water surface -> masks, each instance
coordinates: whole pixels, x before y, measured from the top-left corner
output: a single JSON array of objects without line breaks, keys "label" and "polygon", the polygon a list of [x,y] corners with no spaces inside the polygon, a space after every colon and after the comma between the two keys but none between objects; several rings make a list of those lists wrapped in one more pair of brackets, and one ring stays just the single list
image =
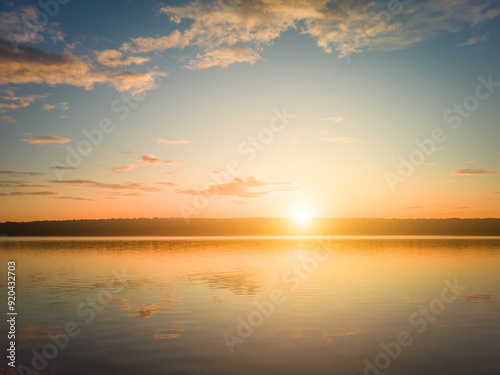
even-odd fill
[{"label": "water surface", "polygon": [[[500,238],[490,237],[356,237],[191,238],[140,237],[88,238],[1,238],[0,258],[5,269],[8,260],[16,260],[17,288],[17,363],[30,367],[34,352],[52,356],[51,346],[54,340],[64,347],[45,366],[41,374],[103,375],[120,374],[364,374],[496,374],[500,373],[499,344],[500,330]],[[402,334],[407,339],[399,351],[392,343]],[[66,339],[64,331],[68,324],[79,333]],[[1,325],[2,351],[6,343],[6,325]],[[392,359],[381,347],[381,342],[394,350]],[[1,272],[1,284],[6,285],[6,272]],[[5,293],[2,292],[1,306],[6,306]]]}]

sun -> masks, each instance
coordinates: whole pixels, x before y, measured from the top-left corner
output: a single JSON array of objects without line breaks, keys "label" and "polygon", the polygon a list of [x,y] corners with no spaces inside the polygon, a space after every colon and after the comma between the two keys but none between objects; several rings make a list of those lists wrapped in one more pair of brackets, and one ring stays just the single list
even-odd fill
[{"label": "sun", "polygon": [[305,225],[309,222],[310,218],[310,216],[308,212],[304,211],[297,211],[293,216],[297,223],[301,225]]}]

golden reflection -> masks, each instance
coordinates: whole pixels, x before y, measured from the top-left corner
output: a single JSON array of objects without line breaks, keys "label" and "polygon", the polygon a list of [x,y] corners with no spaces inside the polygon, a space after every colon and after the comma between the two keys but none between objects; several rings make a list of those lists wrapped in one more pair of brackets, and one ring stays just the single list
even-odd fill
[{"label": "golden reflection", "polygon": [[341,327],[332,327],[332,329],[327,330],[323,330],[322,334],[324,341],[328,344],[330,344],[334,342],[333,338],[336,337],[341,337],[350,336],[362,333],[363,331],[359,329],[349,329]]},{"label": "golden reflection", "polygon": [[54,326],[49,325],[37,324],[30,324],[20,330],[19,334],[21,341],[30,341],[34,340],[39,341],[48,340],[48,334],[52,332],[54,334],[58,332],[62,331],[63,327],[54,325]]},{"label": "golden reflection", "polygon": [[135,316],[136,316],[147,319],[154,315],[157,311],[157,305],[153,303],[148,303],[150,304],[147,304],[143,307],[138,309],[136,312]]},{"label": "golden reflection", "polygon": [[185,331],[185,325],[183,321],[176,321],[171,324],[169,328],[164,330],[159,330],[155,332],[153,337],[156,339],[172,339],[181,337],[181,332]]},{"label": "golden reflection", "polygon": [[201,282],[213,288],[226,289],[237,295],[244,295],[253,296],[264,288],[263,287],[255,272],[239,269],[239,270],[216,273],[199,273],[190,275],[188,279],[192,282]]}]

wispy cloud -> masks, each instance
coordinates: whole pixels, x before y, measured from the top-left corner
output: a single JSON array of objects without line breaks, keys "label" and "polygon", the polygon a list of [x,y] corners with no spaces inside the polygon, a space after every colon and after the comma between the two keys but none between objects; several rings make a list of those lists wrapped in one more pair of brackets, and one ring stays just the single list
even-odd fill
[{"label": "wispy cloud", "polygon": [[323,121],[329,122],[332,123],[338,123],[344,120],[344,118],[339,116],[334,116],[336,117],[329,117],[322,120]]},{"label": "wispy cloud", "polygon": [[166,77],[166,72],[155,71],[143,73],[129,71],[115,72],[94,68],[87,60],[71,54],[58,55],[46,53],[39,49],[19,45],[18,50],[14,49],[8,41],[0,40],[0,82],[4,84],[16,84],[43,83],[53,86],[65,84],[66,85],[82,87],[89,91],[97,84],[109,84],[119,92],[129,92],[134,94],[155,88],[157,77]]},{"label": "wispy cloud", "polygon": [[24,6],[11,11],[0,12],[0,38],[13,40],[16,43],[40,43],[48,39],[55,42],[63,40],[64,34],[58,28],[58,24],[54,22],[40,22],[41,19],[35,6]]},{"label": "wispy cloud", "polygon": [[[15,110],[19,108],[25,108],[29,106],[33,101],[46,98],[49,95],[45,94],[33,95],[20,96],[16,96],[11,89],[4,89],[4,95],[0,97],[3,100],[8,102],[0,103],[0,113],[4,113],[8,110]],[[0,51],[0,58],[1,56],[1,49]],[[1,84],[1,77],[0,79]],[[1,67],[1,61],[0,64]],[[1,71],[0,75],[1,76]]]},{"label": "wispy cloud", "polygon": [[494,169],[458,169],[460,170],[455,170],[451,173],[454,175],[498,175],[500,174],[500,170]]},{"label": "wispy cloud", "polygon": [[113,67],[122,66],[126,66],[134,64],[136,65],[140,65],[151,60],[149,57],[142,57],[132,56],[124,57],[120,51],[114,50],[105,50],[103,51],[95,51],[97,61],[103,65]]},{"label": "wispy cloud", "polygon": [[164,165],[179,164],[185,162],[183,161],[177,160],[173,161],[169,160],[161,160],[153,155],[151,154],[146,154],[138,158],[133,159],[139,162],[151,165]]},{"label": "wispy cloud", "polygon": [[12,123],[17,123],[18,121],[18,120],[10,116],[6,115],[2,115],[1,117],[0,115],[0,120],[5,122]]},{"label": "wispy cloud", "polygon": [[85,168],[80,167],[76,167],[64,166],[60,165],[62,166],[54,166],[50,167],[53,169],[60,170],[81,170]]},{"label": "wispy cloud", "polygon": [[16,192],[4,193],[0,193],[0,197],[21,197],[40,196],[55,196],[60,195],[60,193],[49,191],[39,191],[37,192]]},{"label": "wispy cloud", "polygon": [[165,176],[179,174],[185,173],[183,171],[179,170],[176,170],[172,171],[166,172],[159,174],[152,175],[155,176]]},{"label": "wispy cloud", "polygon": [[34,184],[28,181],[18,180],[0,180],[0,188],[40,188],[47,187],[46,185]]},{"label": "wispy cloud", "polygon": [[31,138],[21,139],[21,141],[24,141],[33,144],[38,144],[53,143],[62,144],[70,142],[70,139],[58,136],[50,135],[39,135],[41,136],[36,136]]},{"label": "wispy cloud", "polygon": [[155,191],[160,191],[161,189],[156,188],[148,186],[142,183],[104,183],[96,181],[90,180],[49,180],[50,183],[66,185],[76,187],[82,186],[86,187],[95,188],[109,189],[118,190],[138,190],[154,192]]},{"label": "wispy cloud", "polygon": [[54,105],[46,103],[42,107],[43,110],[48,111],[58,108],[59,108],[62,110],[68,110],[69,108],[67,102],[62,102]]},{"label": "wispy cloud", "polygon": [[473,37],[471,38],[467,41],[463,43],[459,44],[456,45],[458,46],[467,46],[474,45],[479,43],[486,42],[490,33],[488,32],[479,37]]},{"label": "wispy cloud", "polygon": [[134,164],[124,165],[126,166],[117,167],[109,169],[105,169],[103,170],[104,172],[121,173],[135,169],[140,169],[140,167],[137,167],[136,164],[132,163]]},{"label": "wispy cloud", "polygon": [[234,178],[231,182],[217,185],[211,185],[202,190],[189,189],[185,190],[179,190],[178,192],[183,194],[194,195],[217,196],[234,196],[242,198],[258,198],[283,193],[296,193],[305,191],[305,189],[289,183],[266,183],[259,181],[253,177],[248,177],[244,178]]},{"label": "wispy cloud", "polygon": [[86,198],[80,197],[65,196],[61,196],[56,198],[57,199],[72,200],[75,201],[96,201],[93,199]]},{"label": "wispy cloud", "polygon": [[43,175],[43,173],[35,172],[25,172],[13,170],[0,170],[0,174],[4,174],[13,176],[18,177],[32,176],[36,176]]},{"label": "wispy cloud", "polygon": [[160,138],[159,140],[158,138],[158,143],[163,144],[187,144],[192,142],[187,140],[173,139],[164,139]]},{"label": "wispy cloud", "polygon": [[[166,5],[160,8],[160,12],[168,16],[171,22],[179,24],[186,22],[190,25],[184,30],[175,30],[166,36],[156,37],[134,38],[123,44],[121,50],[141,53],[190,46],[196,46],[206,51],[189,64],[192,68],[222,65],[215,62],[220,59],[209,57],[211,52],[229,47],[245,48],[245,45],[259,46],[270,44],[284,32],[290,29],[298,29],[316,39],[318,46],[328,53],[337,51],[340,58],[359,52],[364,48],[383,50],[391,50],[402,49],[431,38],[440,33],[447,32],[456,32],[463,29],[477,26],[498,16],[500,9],[493,1],[445,0],[408,1],[403,4],[403,10],[386,23],[380,22],[372,14],[386,9],[388,5],[367,0],[356,1],[338,0],[334,2],[325,0],[294,1],[272,0],[253,0],[233,2],[218,1],[210,2],[196,0],[177,6]],[[368,35],[368,46],[364,43]]]},{"label": "wispy cloud", "polygon": [[219,66],[225,68],[231,64],[236,63],[241,63],[246,62],[252,65],[261,58],[259,54],[250,48],[234,47],[226,47],[208,51],[202,54],[198,54],[195,58],[191,60],[187,66],[188,69],[205,69],[211,67]]}]

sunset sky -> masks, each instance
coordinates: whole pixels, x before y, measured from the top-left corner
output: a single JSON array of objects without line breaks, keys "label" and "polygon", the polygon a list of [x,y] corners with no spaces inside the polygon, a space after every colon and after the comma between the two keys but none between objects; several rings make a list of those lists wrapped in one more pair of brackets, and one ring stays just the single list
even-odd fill
[{"label": "sunset sky", "polygon": [[500,3],[488,0],[360,1],[307,0],[105,1],[3,1],[0,11],[0,222],[54,219],[162,217],[380,217],[389,218],[500,217]]}]

